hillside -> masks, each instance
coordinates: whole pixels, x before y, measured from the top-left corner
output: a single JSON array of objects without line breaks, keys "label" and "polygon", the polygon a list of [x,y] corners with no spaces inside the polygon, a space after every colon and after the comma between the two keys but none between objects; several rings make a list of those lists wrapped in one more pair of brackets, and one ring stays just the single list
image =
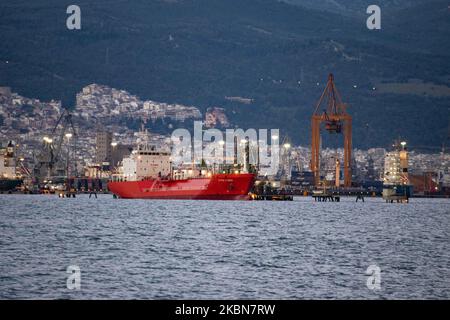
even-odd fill
[{"label": "hillside", "polygon": [[[31,3],[27,1],[3,1],[0,7],[0,85],[9,86],[27,96],[45,100],[62,99],[65,106],[73,106],[76,92],[88,84],[96,83],[126,90],[145,99],[199,106],[203,110],[214,105],[226,108],[231,121],[242,127],[282,128],[297,143],[308,144],[310,116],[329,72],[333,72],[344,100],[350,104],[350,111],[354,118],[354,143],[356,147],[385,146],[400,135],[417,145],[440,145],[447,132],[449,117],[448,96],[425,95],[422,91],[396,92],[372,90],[380,83],[398,84],[418,78],[425,83],[448,87],[450,70],[448,43],[450,14],[444,1],[410,7],[399,12],[395,19],[386,17],[381,32],[367,31],[364,18],[348,16],[315,8],[306,8],[272,0],[249,0],[121,1],[76,1],[82,10],[82,31],[70,31],[65,28],[66,8],[71,1],[37,0]],[[238,97],[253,99],[251,104],[243,104],[225,97]]]},{"label": "hillside", "polygon": [[401,9],[409,8],[419,4],[429,3],[429,0],[384,0],[375,2],[368,0],[323,0],[319,1],[315,0],[281,0],[288,3],[318,10],[321,10],[339,13],[349,16],[361,15],[365,15],[366,9],[369,5],[376,4],[380,6],[383,10],[394,11]]}]

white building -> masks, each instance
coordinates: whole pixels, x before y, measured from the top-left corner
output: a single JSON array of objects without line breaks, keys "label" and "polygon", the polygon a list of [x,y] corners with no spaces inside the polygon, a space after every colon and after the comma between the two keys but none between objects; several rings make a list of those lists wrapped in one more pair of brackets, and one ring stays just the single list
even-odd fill
[{"label": "white building", "polygon": [[14,156],[14,145],[10,142],[6,148],[2,149],[0,149],[0,178],[3,178],[12,179],[16,178],[16,168]]},{"label": "white building", "polygon": [[399,152],[397,151],[393,151],[391,152],[387,152],[385,156],[384,173],[384,183],[386,184],[390,184],[394,185],[400,183],[400,176],[401,172],[400,165],[400,161]]},{"label": "white building", "polygon": [[404,149],[402,150],[398,150],[387,152],[385,156],[384,173],[384,184],[389,185],[406,184],[408,181],[408,152]]}]

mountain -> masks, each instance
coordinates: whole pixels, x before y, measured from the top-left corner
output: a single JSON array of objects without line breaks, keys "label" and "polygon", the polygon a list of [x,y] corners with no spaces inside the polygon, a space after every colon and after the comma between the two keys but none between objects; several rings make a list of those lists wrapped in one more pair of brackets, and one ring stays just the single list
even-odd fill
[{"label": "mountain", "polygon": [[374,4],[379,5],[382,10],[395,11],[402,9],[413,7],[420,4],[425,4],[429,2],[429,0],[384,0],[375,2],[368,0],[319,0],[321,1],[313,0],[281,0],[288,3],[305,7],[315,9],[339,13],[351,16],[354,15],[365,15],[367,7]]},{"label": "mountain", "polygon": [[[354,119],[354,143],[355,147],[386,146],[401,135],[413,145],[440,145],[447,134],[449,111],[447,89],[450,83],[449,12],[447,1],[414,1],[411,6],[392,7],[392,14],[382,16],[382,30],[371,31],[366,28],[366,15],[348,15],[319,6],[305,7],[272,0],[191,0],[77,1],[82,13],[82,30],[71,31],[66,28],[66,8],[73,2],[64,0],[36,0],[30,1],[2,1],[0,7],[0,85],[12,87],[14,91],[44,100],[61,99],[66,107],[74,106],[76,92],[92,82],[126,90],[145,99],[199,106],[203,111],[212,106],[224,107],[232,123],[244,128],[279,128],[297,143],[309,144],[311,114],[322,91],[329,72],[334,72],[337,86]],[[338,138],[328,137],[324,143],[335,144]]]}]

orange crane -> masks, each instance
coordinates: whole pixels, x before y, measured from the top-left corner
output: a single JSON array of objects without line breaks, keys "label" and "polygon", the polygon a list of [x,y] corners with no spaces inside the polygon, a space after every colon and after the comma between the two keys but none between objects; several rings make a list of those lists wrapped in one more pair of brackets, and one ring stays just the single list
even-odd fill
[{"label": "orange crane", "polygon": [[[312,117],[312,132],[311,155],[311,169],[314,175],[315,183],[316,187],[320,185],[320,132],[321,124],[325,122],[325,129],[331,134],[339,134],[343,133],[344,139],[344,187],[351,187],[351,163],[352,141],[352,117],[346,111],[346,104],[342,103],[340,95],[335,86],[333,74],[329,74],[327,85],[318,102]],[[322,103],[326,103],[326,108],[319,114]]]}]

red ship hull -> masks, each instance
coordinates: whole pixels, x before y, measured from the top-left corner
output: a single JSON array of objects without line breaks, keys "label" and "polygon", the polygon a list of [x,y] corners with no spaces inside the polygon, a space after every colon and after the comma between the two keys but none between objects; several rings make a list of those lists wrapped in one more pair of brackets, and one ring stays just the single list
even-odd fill
[{"label": "red ship hull", "polygon": [[248,194],[254,183],[255,178],[255,174],[215,174],[210,177],[195,178],[182,180],[159,180],[155,179],[139,181],[109,182],[107,187],[112,193],[121,198],[128,199],[192,199],[215,200],[249,200]]}]

